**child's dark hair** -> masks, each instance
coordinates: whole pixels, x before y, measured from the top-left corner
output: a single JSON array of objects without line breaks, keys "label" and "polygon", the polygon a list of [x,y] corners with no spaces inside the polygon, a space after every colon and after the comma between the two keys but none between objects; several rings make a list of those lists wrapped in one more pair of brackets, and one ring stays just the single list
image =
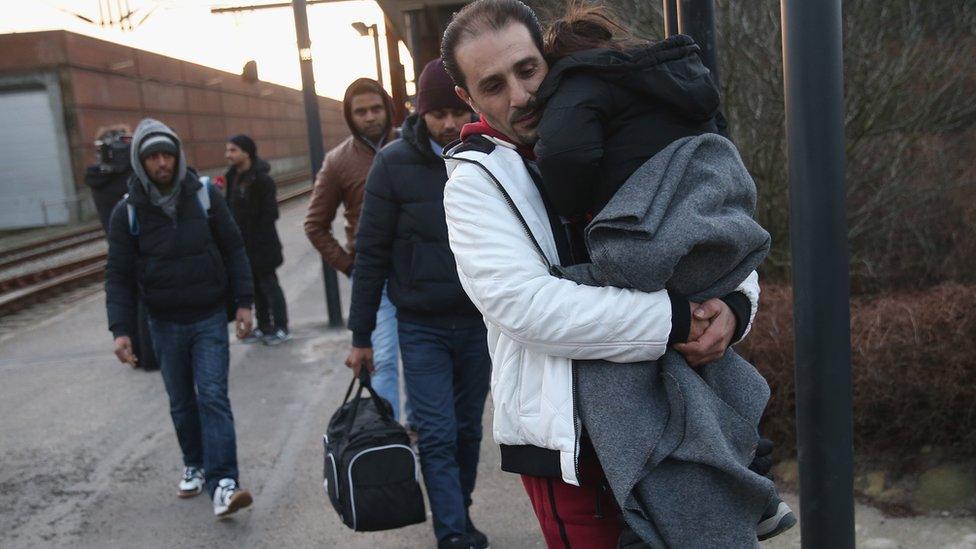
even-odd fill
[{"label": "child's dark hair", "polygon": [[570,4],[565,15],[554,21],[544,35],[544,55],[550,63],[577,52],[590,49],[605,48],[621,51],[645,45],[649,42],[636,37],[631,31],[616,20],[616,16],[608,7],[600,5],[591,5],[575,2]]}]

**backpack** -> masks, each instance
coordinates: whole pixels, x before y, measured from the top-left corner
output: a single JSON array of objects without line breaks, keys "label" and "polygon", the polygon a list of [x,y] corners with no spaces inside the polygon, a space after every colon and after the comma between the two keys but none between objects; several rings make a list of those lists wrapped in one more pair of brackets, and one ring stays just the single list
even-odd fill
[{"label": "backpack", "polygon": [[[211,215],[211,201],[209,191],[211,185],[209,176],[202,176],[198,178],[202,185],[196,192],[196,199],[208,221],[208,226],[216,244],[216,233]],[[127,201],[128,195],[127,193],[122,200],[126,201],[126,206],[129,230],[130,235],[135,239],[138,246],[138,238],[140,230],[135,207]],[[237,308],[230,279],[228,275],[227,286],[227,294],[225,300],[225,308],[228,322],[234,322],[236,319],[236,312]],[[221,251],[221,256],[223,259],[223,254]]]},{"label": "backpack", "polygon": [[[330,501],[344,524],[355,531],[370,531],[389,530],[426,521],[425,505],[419,482],[419,464],[405,429],[394,420],[391,405],[375,393],[365,368],[361,368],[359,377],[360,387],[354,398],[350,400],[356,377],[351,381],[342,404],[329,421],[327,432],[323,439],[325,449],[324,466],[324,487]],[[363,389],[370,394],[363,399]]]}]

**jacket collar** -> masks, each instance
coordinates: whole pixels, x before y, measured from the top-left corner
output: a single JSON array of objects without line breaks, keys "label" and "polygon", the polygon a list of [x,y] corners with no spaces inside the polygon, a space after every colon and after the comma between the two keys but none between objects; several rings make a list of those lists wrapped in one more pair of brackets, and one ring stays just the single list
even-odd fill
[{"label": "jacket collar", "polygon": [[466,125],[462,128],[461,137],[462,142],[467,137],[473,135],[483,135],[495,138],[511,145],[525,160],[535,161],[536,157],[533,147],[517,143],[509,137],[491,126],[482,115],[478,121]]}]

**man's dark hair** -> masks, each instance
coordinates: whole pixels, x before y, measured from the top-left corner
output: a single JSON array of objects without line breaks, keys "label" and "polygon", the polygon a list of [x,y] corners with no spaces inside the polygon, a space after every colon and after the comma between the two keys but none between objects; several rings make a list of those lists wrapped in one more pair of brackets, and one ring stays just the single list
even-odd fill
[{"label": "man's dark hair", "polygon": [[543,50],[542,27],[535,13],[529,6],[518,0],[477,0],[454,14],[443,35],[441,46],[441,55],[445,69],[458,86],[467,90],[467,84],[457,61],[456,52],[463,40],[476,37],[487,31],[501,31],[511,24],[522,24],[527,28],[533,41],[541,54]]}]

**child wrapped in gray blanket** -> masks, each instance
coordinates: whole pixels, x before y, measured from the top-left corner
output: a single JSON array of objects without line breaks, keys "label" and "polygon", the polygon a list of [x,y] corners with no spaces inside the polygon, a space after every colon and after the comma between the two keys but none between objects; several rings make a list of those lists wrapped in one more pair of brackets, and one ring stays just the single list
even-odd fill
[{"label": "child wrapped in gray blanket", "polygon": [[[582,284],[631,288],[651,292],[666,288],[678,304],[727,297],[757,268],[769,250],[770,235],[752,219],[756,198],[755,186],[732,143],[719,135],[719,94],[690,37],[679,35],[653,45],[635,38],[602,7],[576,6],[546,32],[545,46],[550,70],[535,99],[546,107],[539,125],[536,149],[544,197],[562,218],[587,225],[584,234],[590,263],[555,268],[561,276]],[[770,480],[749,470],[758,442],[757,426],[769,396],[768,386],[755,369],[730,349],[718,360],[695,370],[678,351],[670,350],[657,362],[624,365],[598,361],[577,361],[578,406],[583,426],[591,439],[629,528],[621,539],[637,537],[651,547],[751,547],[794,526],[795,515],[778,496]],[[749,313],[737,312],[737,342],[750,321]],[[701,335],[694,330],[678,336],[678,342]],[[688,501],[694,501],[695,513],[688,512]]]}]

